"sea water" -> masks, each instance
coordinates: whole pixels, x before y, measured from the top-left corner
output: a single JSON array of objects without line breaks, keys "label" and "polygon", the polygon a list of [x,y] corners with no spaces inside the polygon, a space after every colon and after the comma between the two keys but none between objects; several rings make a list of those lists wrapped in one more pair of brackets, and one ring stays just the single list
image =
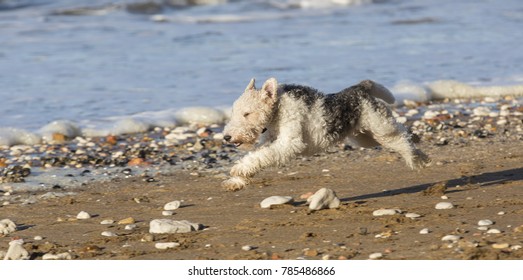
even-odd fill
[{"label": "sea water", "polygon": [[[375,80],[392,89],[400,105],[402,100],[428,101],[435,98],[512,95],[523,95],[523,2],[518,0],[495,1],[491,0],[437,1],[403,0],[236,0],[204,0],[194,1],[172,0],[141,1],[77,0],[0,0],[0,145],[30,144],[56,131],[71,134],[98,135],[137,132],[159,125],[171,126],[197,118],[212,122],[222,122],[226,119],[227,109],[243,90],[252,77],[256,77],[258,87],[269,77],[276,77],[280,83],[295,83],[309,85],[329,93],[338,91],[365,79]],[[137,3],[148,3],[151,9],[135,8]]]}]

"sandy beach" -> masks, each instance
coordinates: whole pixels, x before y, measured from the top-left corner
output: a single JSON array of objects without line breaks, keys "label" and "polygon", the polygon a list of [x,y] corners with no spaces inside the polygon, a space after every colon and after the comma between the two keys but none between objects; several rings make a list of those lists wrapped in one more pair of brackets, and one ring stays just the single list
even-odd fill
[{"label": "sandy beach", "polygon": [[[44,191],[22,192],[10,191],[5,185],[16,186],[16,183],[4,183],[0,206],[0,219],[9,219],[16,224],[16,231],[0,235],[0,254],[5,255],[10,241],[22,238],[30,259],[54,258],[79,259],[298,259],[369,259],[370,254],[379,253],[380,259],[522,259],[523,255],[523,138],[522,106],[513,101],[506,114],[487,114],[480,117],[480,112],[458,116],[441,111],[426,118],[411,119],[406,124],[419,138],[418,146],[432,158],[433,165],[419,172],[408,169],[398,154],[382,149],[360,149],[343,144],[315,157],[299,158],[284,167],[266,169],[255,177],[253,184],[239,192],[226,192],[220,186],[235,158],[218,160],[220,167],[201,169],[182,168],[145,177],[141,175],[114,178],[106,182],[95,181],[77,189],[57,188]],[[342,202],[339,208],[310,211],[302,195],[322,188],[333,189]],[[155,219],[185,220],[199,225],[199,230],[185,233],[149,234],[150,222]],[[262,209],[259,202],[274,195],[293,196],[294,202]],[[175,200],[182,201],[171,217],[162,215],[164,204]],[[394,215],[376,216],[372,212],[381,209],[396,209]],[[157,249],[155,243],[175,242],[174,249]],[[210,147],[203,146],[188,153],[197,158]],[[453,209],[435,209],[439,202],[452,202]],[[89,213],[90,218],[78,219],[76,215],[82,211]],[[212,147],[219,152],[230,151],[230,147]],[[122,137],[117,140],[124,143],[134,136]],[[137,162],[127,161],[122,168]],[[207,137],[211,140],[213,133],[208,131]]]}]

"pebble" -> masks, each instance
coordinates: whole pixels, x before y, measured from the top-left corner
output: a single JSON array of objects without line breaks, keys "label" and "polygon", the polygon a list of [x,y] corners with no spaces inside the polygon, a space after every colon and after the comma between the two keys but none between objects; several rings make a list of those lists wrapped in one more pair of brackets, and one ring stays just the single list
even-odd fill
[{"label": "pebble", "polygon": [[498,215],[503,215],[507,214],[503,211],[501,211],[496,214]]},{"label": "pebble", "polygon": [[114,237],[118,235],[114,233],[109,231],[105,231],[100,234],[103,236],[110,237]]},{"label": "pebble", "polygon": [[100,224],[105,225],[107,225],[112,224],[116,221],[108,219],[106,220],[104,220],[100,222]]},{"label": "pebble", "polygon": [[481,226],[487,226],[492,225],[495,223],[490,220],[486,219],[485,219],[483,220],[478,221],[478,225]]},{"label": "pebble", "polygon": [[489,228],[486,226],[481,226],[476,229],[483,231],[487,231]]},{"label": "pebble", "polygon": [[373,260],[380,259],[384,256],[383,255],[382,253],[373,253],[369,255],[369,259]]},{"label": "pebble", "polygon": [[163,212],[162,210],[162,215],[165,216],[170,216],[174,215],[174,211],[168,210],[164,210]]},{"label": "pebble", "polygon": [[155,219],[150,222],[150,226],[149,233],[185,233],[193,231],[197,231],[202,229],[202,225],[190,222],[185,220],[179,221],[167,219]]},{"label": "pebble", "polygon": [[92,216],[88,213],[84,211],[82,211],[78,213],[76,217],[78,219],[82,220],[86,219],[90,219],[91,217]]},{"label": "pebble", "polygon": [[24,242],[23,239],[18,239],[9,242],[9,247],[7,252],[4,257],[4,260],[24,260],[29,258],[29,253],[25,249],[23,246]]},{"label": "pebble", "polygon": [[38,235],[33,238],[33,239],[37,241],[43,240],[43,237]]},{"label": "pebble", "polygon": [[409,218],[414,219],[421,217],[421,215],[416,213],[409,213],[405,214],[405,217]]},{"label": "pebble", "polygon": [[293,199],[291,196],[272,196],[266,198],[262,201],[260,203],[260,207],[263,208],[269,208],[273,205],[279,205],[283,204],[290,203],[294,200]]},{"label": "pebble", "polygon": [[174,242],[158,242],[160,243],[155,243],[155,248],[164,250],[169,249],[170,249],[181,246],[180,245],[180,243]]},{"label": "pebble", "polygon": [[486,232],[489,234],[499,234],[502,232],[498,229],[490,229]]},{"label": "pebble", "polygon": [[244,247],[243,245],[241,249],[244,251],[249,251],[254,249],[256,247],[254,247],[250,245],[245,245]]},{"label": "pebble", "polygon": [[138,226],[135,224],[130,224],[128,225],[127,225],[123,228],[126,230],[133,230]]},{"label": "pebble", "polygon": [[454,205],[452,203],[448,202],[440,202],[436,204],[435,209],[441,210],[446,209],[450,209],[454,208]]},{"label": "pebble", "polygon": [[172,201],[164,205],[164,210],[170,211],[178,209],[181,205],[181,201],[175,200],[176,201]]},{"label": "pebble", "polygon": [[309,210],[319,210],[327,208],[331,209],[340,207],[341,202],[332,189],[322,188],[315,193],[306,200],[309,204]]},{"label": "pebble", "polygon": [[135,223],[135,219],[131,217],[129,217],[124,219],[123,219],[119,221],[118,220],[118,224],[123,225],[129,224],[133,224]]},{"label": "pebble", "polygon": [[457,242],[460,238],[461,240],[461,237],[456,235],[447,235],[441,238],[442,241],[446,241]]},{"label": "pebble", "polygon": [[5,235],[16,231],[16,224],[12,221],[8,219],[4,219],[0,221],[0,234]]},{"label": "pebble", "polygon": [[440,199],[447,200],[448,198],[448,196],[444,195],[440,197],[442,198]]},{"label": "pebble", "polygon": [[428,228],[424,228],[420,230],[419,234],[426,234],[430,233],[430,230]]},{"label": "pebble", "polygon": [[307,199],[313,195],[315,194],[312,192],[307,192],[307,193],[300,195],[300,199]]},{"label": "pebble", "polygon": [[523,247],[523,246],[519,245],[514,245],[510,247],[510,249],[515,251],[518,250],[522,249]]},{"label": "pebble", "polygon": [[397,209],[379,209],[374,211],[373,212],[373,216],[378,216],[393,215],[397,214],[401,212],[401,210]]},{"label": "pebble", "polygon": [[72,258],[71,254],[68,252],[63,252],[65,253],[54,254],[48,253],[43,255],[42,258],[44,260],[71,260]]},{"label": "pebble", "polygon": [[492,244],[492,248],[497,249],[505,249],[510,247],[511,246],[507,243],[494,243],[496,244]]}]

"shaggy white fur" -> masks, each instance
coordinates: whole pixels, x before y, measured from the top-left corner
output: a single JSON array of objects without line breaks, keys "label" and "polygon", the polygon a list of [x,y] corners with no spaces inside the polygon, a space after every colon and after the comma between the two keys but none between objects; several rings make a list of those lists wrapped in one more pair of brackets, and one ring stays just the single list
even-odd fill
[{"label": "shaggy white fur", "polygon": [[428,165],[430,161],[427,156],[415,148],[403,126],[396,122],[387,104],[394,103],[394,97],[386,88],[374,82],[367,80],[336,94],[325,95],[312,88],[294,85],[278,85],[276,79],[270,78],[265,82],[260,90],[256,90],[254,78],[250,81],[243,94],[234,102],[231,118],[224,130],[225,140],[241,148],[252,149],[259,138],[259,146],[236,163],[230,173],[232,177],[221,184],[228,190],[240,190],[250,182],[250,178],[265,167],[282,165],[299,155],[310,155],[324,151],[329,147],[347,138],[364,147],[382,145],[400,153],[411,168],[420,168]]}]

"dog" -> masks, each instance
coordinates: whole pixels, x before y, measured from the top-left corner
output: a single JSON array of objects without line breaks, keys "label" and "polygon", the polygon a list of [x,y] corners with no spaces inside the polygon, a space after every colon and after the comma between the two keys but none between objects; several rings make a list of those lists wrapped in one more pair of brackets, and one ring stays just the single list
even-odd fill
[{"label": "dog", "polygon": [[252,177],[262,169],[271,166],[280,166],[301,155],[312,155],[322,151],[348,138],[363,148],[381,145],[399,153],[411,169],[418,169],[428,166],[431,161],[428,156],[416,148],[405,128],[395,120],[389,107],[396,100],[391,92],[381,85],[368,79],[334,94],[324,94],[311,87],[291,84],[279,84],[275,78],[269,78],[258,91],[255,85],[255,79],[251,80],[243,93],[233,104],[230,121],[224,127],[224,140],[241,149],[253,149],[258,139],[259,146],[236,163],[230,171],[230,178],[221,183],[226,190],[233,191],[240,190],[250,183]]}]

